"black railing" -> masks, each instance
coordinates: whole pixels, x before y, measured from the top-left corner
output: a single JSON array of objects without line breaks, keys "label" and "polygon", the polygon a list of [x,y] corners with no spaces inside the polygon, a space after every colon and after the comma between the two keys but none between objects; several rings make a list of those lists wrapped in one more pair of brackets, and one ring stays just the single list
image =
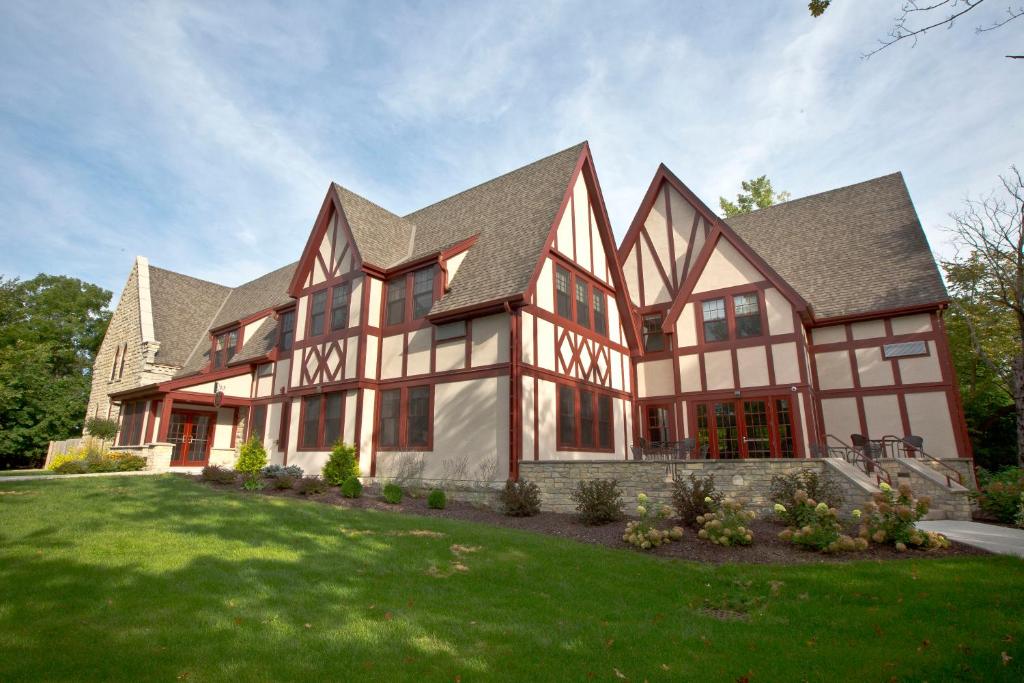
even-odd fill
[{"label": "black railing", "polygon": [[826,440],[831,439],[835,444],[826,443],[824,448],[827,456],[841,458],[860,469],[867,475],[875,478],[877,484],[881,484],[883,480],[891,486],[891,478],[888,472],[876,461],[874,456],[879,452],[869,444],[862,446],[851,446],[832,434],[826,434]]},{"label": "black railing", "polygon": [[[695,455],[695,439],[685,439],[681,441],[668,441],[648,442],[642,439],[635,443],[631,447],[634,460],[649,461],[663,461],[692,459]],[[698,451],[706,458],[707,448]]]},{"label": "black railing", "polygon": [[962,487],[963,483],[962,475],[958,470],[927,453],[923,448],[923,439],[914,436],[906,437],[899,437],[892,435],[887,435],[876,441],[885,457],[898,458],[918,458],[926,461],[939,469],[941,474],[947,478],[947,486],[951,487],[954,480]]}]

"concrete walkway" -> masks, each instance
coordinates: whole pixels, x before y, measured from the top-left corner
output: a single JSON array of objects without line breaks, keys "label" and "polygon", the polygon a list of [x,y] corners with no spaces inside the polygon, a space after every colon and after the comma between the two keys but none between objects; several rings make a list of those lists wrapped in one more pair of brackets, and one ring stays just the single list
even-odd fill
[{"label": "concrete walkway", "polygon": [[19,483],[44,480],[50,480],[99,477],[122,476],[146,476],[167,473],[164,471],[140,470],[142,471],[129,471],[98,473],[74,474],[49,474],[18,476],[0,476],[0,484],[7,483]]},{"label": "concrete walkway", "polygon": [[941,533],[950,539],[996,553],[1024,557],[1024,529],[1017,529],[976,522],[946,520],[920,521],[917,526],[923,530]]}]

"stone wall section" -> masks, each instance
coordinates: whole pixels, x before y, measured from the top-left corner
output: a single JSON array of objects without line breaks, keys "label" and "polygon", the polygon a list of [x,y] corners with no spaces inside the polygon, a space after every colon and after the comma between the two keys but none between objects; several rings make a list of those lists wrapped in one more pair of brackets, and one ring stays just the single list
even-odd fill
[{"label": "stone wall section", "polygon": [[[119,419],[119,408],[110,402],[109,394],[140,386],[140,380],[145,368],[145,353],[140,322],[139,265],[137,261],[130,274],[94,361],[90,396],[86,418],[95,417]],[[126,349],[124,356],[124,370],[121,374],[115,367],[115,359],[120,366],[119,349]]]}]

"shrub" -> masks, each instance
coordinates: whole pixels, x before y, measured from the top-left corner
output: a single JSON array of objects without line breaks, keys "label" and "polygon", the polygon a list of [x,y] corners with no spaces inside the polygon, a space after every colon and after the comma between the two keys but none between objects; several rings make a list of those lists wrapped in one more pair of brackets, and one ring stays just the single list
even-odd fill
[{"label": "shrub", "polygon": [[445,492],[439,489],[434,489],[429,494],[427,500],[428,509],[445,509],[447,502],[447,500]]},{"label": "shrub", "polygon": [[517,481],[507,480],[506,484],[500,495],[503,513],[510,516],[519,517],[534,516],[540,512],[540,491],[535,483],[522,480]]},{"label": "shrub", "polygon": [[697,520],[702,526],[698,534],[699,538],[709,540],[713,543],[724,546],[740,545],[744,546],[752,544],[753,534],[748,526],[755,516],[754,512],[744,510],[742,503],[728,498],[715,506],[712,512],[699,516]]},{"label": "shrub", "polygon": [[239,472],[245,474],[258,475],[261,470],[267,465],[267,455],[261,440],[254,434],[241,446],[235,468]]},{"label": "shrub", "polygon": [[926,497],[915,498],[909,485],[903,484],[895,491],[884,481],[880,486],[881,490],[864,507],[864,514],[860,530],[860,537],[877,543],[894,545],[897,550],[902,552],[909,547],[928,548],[948,547],[949,541],[939,533],[920,531],[915,524],[929,511],[930,499]]},{"label": "shrub", "polygon": [[403,490],[397,484],[389,483],[383,487],[383,497],[386,502],[390,504],[397,504],[401,503],[403,496]]},{"label": "shrub", "polygon": [[[688,480],[675,480],[673,484],[672,500],[678,517],[683,524],[692,527],[696,526],[698,517],[712,511],[714,506],[721,502],[722,494],[715,491],[714,475],[699,479],[694,473],[690,473]],[[707,503],[708,497],[713,502]]]},{"label": "shrub", "polygon": [[358,478],[354,476],[351,476],[343,482],[341,486],[341,492],[344,497],[349,498],[358,498],[362,496],[363,487]]},{"label": "shrub", "polygon": [[[845,500],[837,483],[821,478],[817,471],[805,469],[794,473],[773,476],[770,484],[769,499],[776,504],[784,507],[787,512],[779,513],[783,521],[789,526],[799,528],[813,521],[813,510],[819,502],[824,502],[828,508],[840,508]],[[802,491],[806,499],[811,501],[809,507],[800,505],[796,500],[797,494]]]},{"label": "shrub", "polygon": [[[75,461],[82,462],[88,461],[91,457],[94,460],[104,457],[105,453],[105,447],[103,443],[96,438],[86,437],[78,448],[69,452],[55,456],[47,468],[58,473],[80,473],[78,472],[62,472],[60,468],[66,463]],[[73,470],[79,469],[74,467],[68,467],[64,469]]]},{"label": "shrub", "polygon": [[117,471],[140,471],[145,469],[147,464],[145,457],[128,452],[119,452],[111,451],[107,456],[117,464]]},{"label": "shrub", "polygon": [[572,500],[576,503],[581,521],[589,525],[599,525],[620,520],[623,516],[623,508],[622,495],[619,489],[617,480],[594,479],[589,481],[580,481],[571,495]]},{"label": "shrub", "polygon": [[640,493],[637,498],[637,512],[639,519],[628,522],[623,536],[623,540],[639,548],[646,550],[657,547],[673,540],[680,540],[683,535],[683,527],[676,526],[669,530],[661,530],[656,527],[657,522],[668,518],[671,514],[671,509],[666,505],[659,506],[656,512],[652,512],[653,506],[646,494]]},{"label": "shrub", "polygon": [[86,461],[78,459],[65,459],[60,462],[51,463],[50,469],[55,473],[60,474],[83,474],[88,472]]},{"label": "shrub", "polygon": [[1015,525],[1021,528],[1024,528],[1024,491],[1020,495],[1018,505],[1018,510],[1015,519]]},{"label": "shrub", "polygon": [[325,493],[329,488],[329,484],[321,478],[317,476],[311,476],[300,479],[295,487],[298,492],[303,495],[319,495]]},{"label": "shrub", "polygon": [[258,472],[256,473],[248,473],[243,476],[243,488],[248,491],[256,491],[261,490],[267,486]]},{"label": "shrub", "polygon": [[119,430],[119,424],[117,420],[95,417],[85,420],[85,430],[89,435],[100,439],[109,441],[114,439]]},{"label": "shrub", "polygon": [[976,496],[979,506],[983,511],[1002,522],[1007,523],[1015,523],[1021,495],[1024,494],[1024,468],[1010,467],[993,474],[979,469],[979,478],[980,489]]},{"label": "shrub", "polygon": [[229,469],[214,465],[206,465],[201,472],[201,478],[205,481],[220,484],[231,484],[235,483],[237,476],[235,472]]},{"label": "shrub", "polygon": [[[855,539],[842,533],[843,529],[836,508],[831,508],[824,502],[818,503],[812,507],[806,503],[806,492],[797,491],[797,499],[803,498],[805,502],[799,503],[806,509],[795,515],[779,503],[775,503],[775,512],[782,517],[786,517],[788,511],[790,517],[798,516],[805,521],[801,526],[788,528],[779,534],[779,538],[807,548],[833,553],[842,551],[865,550],[868,545],[866,539],[859,537]],[[855,510],[855,516],[859,516],[860,512]]]},{"label": "shrub", "polygon": [[330,484],[340,486],[351,478],[359,476],[359,469],[356,448],[339,440],[333,447],[328,461],[324,466],[322,471],[323,477]]},{"label": "shrub", "polygon": [[285,466],[278,464],[270,464],[263,468],[261,472],[262,476],[268,478],[274,478],[283,476],[287,476],[297,480],[302,477],[304,473],[301,467],[294,465]]},{"label": "shrub", "polygon": [[278,490],[285,490],[292,489],[294,486],[297,478],[287,474],[283,474],[271,478],[271,488]]}]

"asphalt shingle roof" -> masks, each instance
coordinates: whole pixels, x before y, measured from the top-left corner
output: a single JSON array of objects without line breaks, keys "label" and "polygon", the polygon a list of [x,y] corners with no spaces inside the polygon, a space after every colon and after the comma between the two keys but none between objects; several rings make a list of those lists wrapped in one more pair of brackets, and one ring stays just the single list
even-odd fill
[{"label": "asphalt shingle roof", "polygon": [[288,303],[292,300],[288,294],[288,288],[298,262],[294,262],[233,289],[210,327],[215,328],[241,319],[256,312]]},{"label": "asphalt shingle roof", "polygon": [[409,254],[416,230],[413,224],[334,182],[332,186],[337,195],[363,261],[381,268],[387,268],[405,259]]},{"label": "asphalt shingle roof", "polygon": [[265,317],[249,340],[231,361],[228,365],[236,365],[264,356],[274,349],[277,338],[278,323],[272,316]]},{"label": "asphalt shingle roof", "polygon": [[728,225],[811,305],[816,319],[847,316],[945,301],[948,296],[902,175],[896,173],[795,200],[727,219]]},{"label": "asphalt shingle roof", "polygon": [[157,363],[172,366],[183,366],[192,354],[200,337],[206,335],[211,322],[231,291],[228,287],[156,267],[150,266],[150,287],[155,337],[160,347],[155,359]]}]

